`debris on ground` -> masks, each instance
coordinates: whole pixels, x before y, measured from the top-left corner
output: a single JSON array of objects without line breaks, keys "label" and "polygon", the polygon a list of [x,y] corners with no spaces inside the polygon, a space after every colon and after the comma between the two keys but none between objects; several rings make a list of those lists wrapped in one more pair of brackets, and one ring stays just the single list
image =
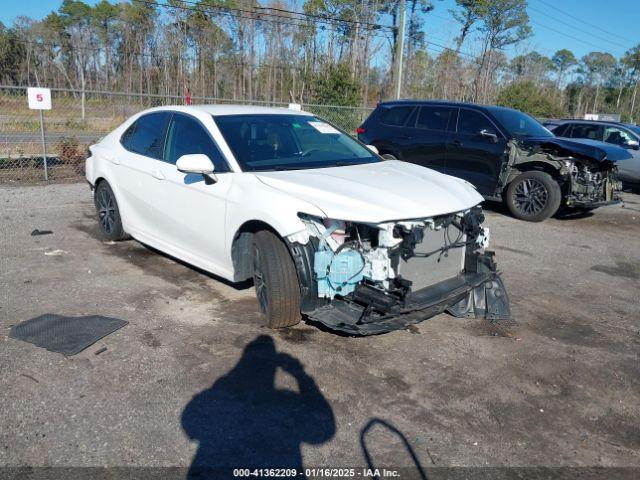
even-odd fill
[{"label": "debris on ground", "polygon": [[57,249],[55,250],[44,252],[45,255],[50,256],[61,256],[61,255],[69,253],[70,252],[63,250]]},{"label": "debris on ground", "polygon": [[31,236],[36,236],[53,234],[53,231],[49,230],[43,230],[35,229],[31,232]]}]

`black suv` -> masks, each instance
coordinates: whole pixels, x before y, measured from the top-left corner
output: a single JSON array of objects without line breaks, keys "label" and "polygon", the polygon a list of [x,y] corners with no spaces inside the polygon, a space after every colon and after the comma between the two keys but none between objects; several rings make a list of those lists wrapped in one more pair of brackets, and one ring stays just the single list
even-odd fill
[{"label": "black suv", "polygon": [[536,120],[521,112],[509,108],[439,101],[403,101],[381,102],[357,131],[359,139],[364,143],[375,146],[382,156],[395,158],[427,167],[469,181],[488,199],[504,201],[514,216],[527,221],[542,221],[555,213],[560,206],[589,209],[601,205],[620,201],[616,194],[621,185],[615,178],[615,160],[630,157],[625,150],[615,146],[586,140],[569,140],[557,138]]}]

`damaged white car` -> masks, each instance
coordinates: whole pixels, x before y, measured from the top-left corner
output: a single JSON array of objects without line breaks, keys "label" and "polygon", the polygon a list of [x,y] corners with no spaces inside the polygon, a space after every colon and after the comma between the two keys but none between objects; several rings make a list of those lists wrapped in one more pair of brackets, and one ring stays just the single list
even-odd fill
[{"label": "damaged white car", "polygon": [[130,237],[235,283],[253,278],[260,308],[271,328],[291,326],[306,318],[354,335],[374,334],[405,327],[445,311],[457,316],[472,316],[496,320],[510,317],[509,300],[490,251],[485,251],[490,233],[482,227],[481,197],[469,183],[422,167],[398,161],[383,161],[374,151],[312,114],[286,109],[239,106],[158,107],[136,115],[90,148],[91,154],[86,163],[86,176],[92,188],[101,232],[111,241]]}]

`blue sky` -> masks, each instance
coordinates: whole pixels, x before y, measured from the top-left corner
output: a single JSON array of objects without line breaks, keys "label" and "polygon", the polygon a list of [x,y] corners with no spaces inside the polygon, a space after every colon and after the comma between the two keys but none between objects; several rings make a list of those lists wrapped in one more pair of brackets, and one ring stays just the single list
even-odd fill
[{"label": "blue sky", "polygon": [[[640,0],[529,0],[529,13],[534,35],[522,44],[507,51],[510,56],[518,52],[535,49],[546,55],[552,55],[557,49],[568,48],[580,57],[591,51],[597,50],[610,52],[618,58],[628,49],[640,43],[640,30],[637,25],[640,20]],[[434,11],[426,16],[425,30],[427,34],[427,40],[450,47],[459,29],[448,11],[455,4],[455,0],[432,0],[435,6]],[[4,4],[0,10],[0,21],[9,26],[17,16],[24,15],[39,20],[60,6],[62,0],[1,0]],[[472,54],[477,54],[478,45],[471,41],[464,49]],[[87,3],[94,4],[96,0],[88,0]]]}]

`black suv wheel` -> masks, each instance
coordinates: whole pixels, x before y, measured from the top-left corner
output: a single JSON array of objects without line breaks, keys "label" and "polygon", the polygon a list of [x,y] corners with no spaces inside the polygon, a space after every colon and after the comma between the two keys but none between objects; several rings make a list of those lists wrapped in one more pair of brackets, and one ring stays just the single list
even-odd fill
[{"label": "black suv wheel", "polygon": [[526,221],[537,222],[543,221],[556,213],[560,205],[562,196],[559,184],[549,174],[539,171],[530,171],[523,173],[515,178],[508,186],[504,200],[509,210],[515,217]]}]

